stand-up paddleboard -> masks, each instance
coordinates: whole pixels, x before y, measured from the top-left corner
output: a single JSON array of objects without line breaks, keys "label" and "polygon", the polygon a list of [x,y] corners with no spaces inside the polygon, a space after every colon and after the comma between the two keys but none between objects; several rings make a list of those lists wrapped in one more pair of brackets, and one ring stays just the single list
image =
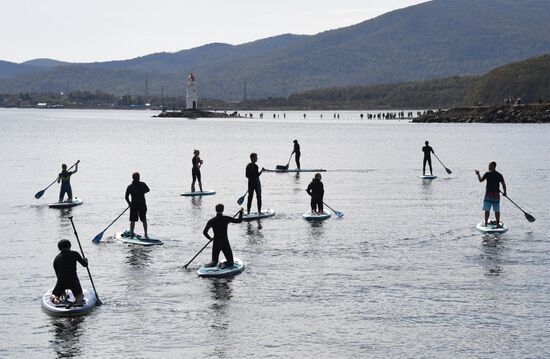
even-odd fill
[{"label": "stand-up paddleboard", "polygon": [[43,311],[52,316],[77,316],[86,314],[93,310],[97,300],[94,290],[83,289],[84,299],[84,305],[74,306],[74,296],[72,294],[67,298],[65,298],[60,304],[54,304],[51,299],[53,289],[46,292],[42,297],[41,304]]},{"label": "stand-up paddleboard", "polygon": [[162,241],[151,237],[145,238],[142,236],[134,234],[135,235],[131,236],[129,230],[122,232],[116,233],[115,238],[127,244],[133,244],[145,246],[164,245]]},{"label": "stand-up paddleboard", "polygon": [[285,169],[287,170],[281,169],[264,169],[264,172],[283,173],[298,173],[317,172],[327,172],[327,170],[325,169]]},{"label": "stand-up paddleboard", "polygon": [[502,223],[500,223],[500,227],[497,227],[496,223],[489,223],[486,227],[484,222],[480,222],[482,223],[477,224],[476,228],[481,232],[490,234],[493,233],[497,234],[500,233],[504,233],[508,231],[508,227]]},{"label": "stand-up paddleboard", "polygon": [[207,196],[216,194],[216,192],[215,190],[211,190],[209,191],[203,191],[187,192],[181,193],[181,196],[189,197],[202,196]]},{"label": "stand-up paddleboard", "polygon": [[243,271],[245,268],[244,262],[237,258],[234,258],[234,264],[230,266],[227,266],[223,268],[220,267],[221,263],[214,267],[209,267],[201,266],[197,271],[198,277],[225,277],[235,275]]},{"label": "stand-up paddleboard", "polygon": [[256,212],[252,212],[249,214],[244,214],[243,217],[243,221],[249,221],[261,219],[271,217],[275,215],[275,211],[272,209],[268,209],[266,210],[262,210],[261,213]]},{"label": "stand-up paddleboard", "polygon": [[432,180],[437,178],[437,176],[435,175],[421,175],[418,177],[424,180]]},{"label": "stand-up paddleboard", "polygon": [[58,209],[69,208],[77,206],[82,204],[83,202],[83,200],[79,198],[75,198],[70,201],[56,202],[49,205],[49,208],[54,208]]},{"label": "stand-up paddleboard", "polygon": [[330,218],[331,218],[331,213],[327,211],[323,211],[323,213],[318,213],[308,212],[303,214],[302,216],[304,220],[309,221],[324,221]]}]

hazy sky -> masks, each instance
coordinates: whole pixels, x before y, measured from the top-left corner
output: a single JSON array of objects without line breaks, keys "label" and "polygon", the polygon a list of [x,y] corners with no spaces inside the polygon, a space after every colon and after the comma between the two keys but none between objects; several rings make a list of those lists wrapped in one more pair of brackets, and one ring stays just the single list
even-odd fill
[{"label": "hazy sky", "polygon": [[2,0],[0,12],[0,31],[2,38],[0,45],[0,60],[18,62],[44,57],[73,62],[99,61],[130,58],[163,51],[171,52],[215,42],[238,44],[284,33],[310,34],[354,24],[390,11],[427,1],[423,0],[277,0],[270,1],[246,0],[73,0]]}]

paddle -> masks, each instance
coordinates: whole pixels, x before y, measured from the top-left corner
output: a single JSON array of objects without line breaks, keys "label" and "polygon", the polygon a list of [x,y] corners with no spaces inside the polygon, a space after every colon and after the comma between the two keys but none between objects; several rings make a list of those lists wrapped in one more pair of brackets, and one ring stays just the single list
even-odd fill
[{"label": "paddle", "polygon": [[434,155],[441,164],[445,169],[448,174],[452,174],[452,171],[445,166],[442,162],[437,156],[434,152]]},{"label": "paddle", "polygon": [[278,165],[276,166],[276,170],[288,170],[290,162],[291,159],[293,154],[294,154],[294,152],[292,153],[291,154],[287,163],[287,165]]},{"label": "paddle", "polygon": [[324,202],[322,203],[327,207],[332,210],[337,217],[342,217],[345,215],[342,212],[335,210]]},{"label": "paddle", "polygon": [[[526,212],[511,199],[507,196],[505,196],[508,200],[524,213],[524,214],[526,218],[529,222],[533,222],[537,220],[530,214]],[[502,191],[501,192],[502,194]]]},{"label": "paddle", "polygon": [[[182,268],[187,269],[188,265],[208,246],[213,240],[214,239],[212,239],[208,241],[206,245],[202,248],[201,249],[187,264]],[[241,211],[239,211],[232,217],[236,217]]]},{"label": "paddle", "polygon": [[[99,298],[92,278],[91,273],[89,269],[89,266],[86,267],[89,277],[90,281],[92,285],[96,298],[96,306],[99,306],[103,304]],[[81,252],[82,257],[86,260],[86,258],[77,233],[73,220],[73,216],[69,216],[68,218],[70,219],[74,232],[76,238]]]},{"label": "paddle", "polygon": [[246,193],[245,191],[245,194],[237,200],[238,205],[242,205],[244,201],[247,194],[248,194],[248,189]]},{"label": "paddle", "polygon": [[[35,198],[38,199],[40,199],[43,195],[47,189],[49,189],[52,185],[56,183],[59,177],[58,177],[49,185],[44,189],[40,191],[39,191],[35,194]],[[78,164],[81,161],[79,160],[69,168],[68,171]]]},{"label": "paddle", "polygon": [[95,243],[99,243],[99,242],[102,238],[105,231],[111,227],[130,207],[129,205],[125,210],[116,217],[105,229],[94,237],[92,241]]}]

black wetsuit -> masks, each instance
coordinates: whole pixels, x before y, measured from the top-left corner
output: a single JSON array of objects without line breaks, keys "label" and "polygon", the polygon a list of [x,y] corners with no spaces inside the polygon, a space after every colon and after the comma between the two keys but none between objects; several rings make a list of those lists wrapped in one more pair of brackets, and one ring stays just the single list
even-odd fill
[{"label": "black wetsuit", "polygon": [[260,174],[258,166],[254,163],[249,163],[246,168],[246,176],[248,179],[248,194],[247,209],[247,213],[250,213],[250,211],[253,199],[254,192],[256,192],[257,199],[258,213],[260,213],[262,204],[261,193],[261,189]]},{"label": "black wetsuit", "polygon": [[322,213],[324,209],[323,206],[324,186],[321,181],[314,178],[308,186],[306,190],[311,197],[311,206],[312,212],[319,211],[317,212]]},{"label": "black wetsuit", "polygon": [[299,143],[295,142],[294,145],[294,149],[293,153],[295,154],[295,160],[297,168],[298,169],[300,169],[300,160],[301,154],[300,147]]},{"label": "black wetsuit", "polygon": [[70,182],[70,178],[73,174],[77,172],[77,168],[76,170],[71,172],[64,170],[58,175],[58,179],[61,183],[60,193],[59,198],[59,202],[62,202],[65,194],[67,194],[68,198],[68,199],[72,199],[72,190]]},{"label": "black wetsuit", "polygon": [[224,253],[224,255],[228,266],[234,264],[231,247],[228,239],[227,230],[229,223],[241,223],[243,214],[241,211],[237,219],[219,214],[209,220],[206,225],[203,231],[203,233],[206,237],[211,227],[214,233],[213,237],[212,262],[213,266],[218,263],[220,250]]},{"label": "black wetsuit", "polygon": [[491,171],[487,172],[483,175],[482,180],[484,179],[487,181],[486,185],[486,189],[485,200],[493,201],[498,202],[500,199],[500,183],[504,181],[502,174],[495,170],[496,171]]},{"label": "black wetsuit", "polygon": [[[138,220],[138,217],[142,222],[146,222],[146,214],[147,210],[145,198],[145,193],[148,193],[150,190],[147,185],[143,182],[138,181],[134,180],[127,188],[125,196],[126,201],[130,203],[130,221],[134,222]],[[130,195],[131,197],[131,202],[130,199]]]},{"label": "black wetsuit", "polygon": [[66,289],[70,289],[75,297],[82,293],[82,289],[77,275],[76,266],[77,260],[82,266],[87,267],[87,263],[78,252],[65,249],[58,254],[54,260],[53,265],[57,278],[57,282],[52,292],[53,295],[58,296],[64,295]]},{"label": "black wetsuit", "polygon": [[423,147],[422,150],[424,154],[423,165],[423,174],[425,174],[426,164],[427,163],[429,164],[430,172],[430,174],[433,174],[432,167],[431,157],[431,153],[434,153],[433,149],[431,146],[427,145]]},{"label": "black wetsuit", "polygon": [[200,157],[198,156],[193,156],[192,161],[192,192],[195,192],[195,183],[198,179],[199,185],[201,182],[200,159]]}]

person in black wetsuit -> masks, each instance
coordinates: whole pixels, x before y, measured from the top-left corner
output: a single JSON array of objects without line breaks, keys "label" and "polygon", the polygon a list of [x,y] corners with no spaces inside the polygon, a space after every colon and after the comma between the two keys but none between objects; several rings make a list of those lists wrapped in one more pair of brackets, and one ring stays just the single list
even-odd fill
[{"label": "person in black wetsuit", "polygon": [[[220,251],[225,255],[226,262],[222,263],[220,267],[230,266],[234,264],[232,250],[228,238],[227,230],[229,223],[241,223],[243,216],[243,207],[239,212],[239,216],[236,220],[234,217],[225,216],[223,215],[224,207],[223,203],[215,206],[216,212],[216,216],[210,219],[207,223],[203,231],[203,235],[209,240],[213,240],[212,257],[211,263],[206,266],[209,267],[215,267],[218,263]],[[212,227],[214,235],[210,236],[209,231]]]},{"label": "person in black wetsuit", "polygon": [[300,170],[300,159],[301,155],[300,146],[297,140],[294,140],[293,142],[294,144],[294,148],[292,153],[295,155],[295,159],[296,165],[298,170]]},{"label": "person in black wetsuit", "polygon": [[68,201],[72,201],[73,197],[72,196],[72,190],[70,182],[70,177],[78,171],[78,163],[81,161],[77,161],[75,166],[75,170],[71,172],[67,171],[67,165],[62,163],[62,172],[58,176],[57,182],[62,184],[61,185],[59,198],[59,202],[63,202],[64,195],[67,193]]},{"label": "person in black wetsuit", "polygon": [[125,196],[126,201],[130,207],[130,231],[129,236],[133,237],[135,234],[134,230],[135,228],[135,222],[139,219],[143,224],[144,234],[145,238],[148,238],[146,215],[147,209],[145,196],[150,190],[144,182],[140,182],[140,174],[136,171],[132,176],[133,181],[127,188]]},{"label": "person in black wetsuit", "polygon": [[84,298],[83,292],[77,275],[76,262],[78,262],[84,267],[88,267],[88,261],[82,258],[78,252],[70,250],[71,244],[69,240],[63,239],[58,242],[58,247],[60,252],[55,258],[53,264],[57,279],[56,284],[52,292],[52,302],[58,305],[61,301],[60,297],[65,296],[65,292],[67,289],[71,290],[75,299],[75,305],[83,304]]},{"label": "person in black wetsuit", "polygon": [[497,228],[501,228],[500,217],[500,184],[502,184],[503,194],[506,198],[507,194],[506,185],[503,176],[496,169],[497,164],[493,160],[488,167],[489,171],[482,176],[480,176],[480,172],[476,169],[475,172],[480,182],[487,181],[486,187],[486,191],[483,204],[483,209],[485,216],[485,225],[487,228],[488,225],[491,207],[494,211]]},{"label": "person in black wetsuit", "polygon": [[198,179],[198,181],[200,192],[203,192],[201,178],[201,173],[200,169],[203,163],[203,160],[199,157],[200,151],[195,149],[194,151],[194,155],[192,159],[192,179],[191,192],[195,192],[195,183]]},{"label": "person in black wetsuit", "polygon": [[247,165],[245,174],[248,179],[248,193],[247,210],[247,214],[250,214],[250,211],[253,199],[254,192],[256,192],[257,200],[258,214],[261,213],[262,202],[261,195],[261,187],[260,176],[264,170],[264,167],[260,172],[256,163],[258,159],[257,153],[251,153],[250,156],[251,162]]},{"label": "person in black wetsuit", "polygon": [[323,205],[324,187],[323,183],[321,181],[322,177],[320,173],[316,173],[312,181],[308,186],[306,190],[311,197],[311,212],[314,213],[322,214],[324,211]]},{"label": "person in black wetsuit", "polygon": [[426,165],[427,162],[429,165],[430,171],[430,175],[433,175],[432,165],[431,158],[431,153],[435,153],[432,147],[430,146],[429,145],[429,141],[425,141],[425,145],[422,149],[423,153],[424,153],[423,166],[423,175],[425,175]]}]

